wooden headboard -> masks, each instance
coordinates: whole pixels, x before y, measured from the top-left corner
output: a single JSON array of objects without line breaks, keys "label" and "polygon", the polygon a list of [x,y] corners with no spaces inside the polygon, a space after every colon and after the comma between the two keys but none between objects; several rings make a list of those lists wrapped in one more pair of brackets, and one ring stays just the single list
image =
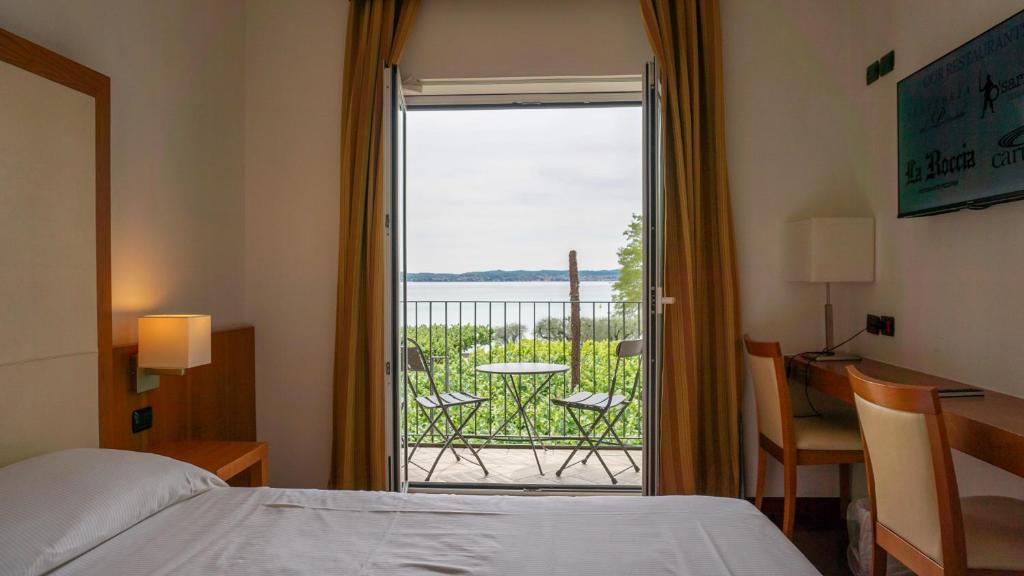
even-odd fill
[{"label": "wooden headboard", "polygon": [[[140,394],[134,392],[134,381],[129,372],[129,358],[138,351],[135,345],[115,348],[113,356],[114,376],[108,386],[100,388],[100,442],[102,447],[122,449],[141,450],[160,442],[194,439],[256,440],[254,354],[255,333],[251,326],[236,329],[213,332],[211,344],[211,364],[189,369],[184,376],[161,376],[161,385],[156,389]],[[147,406],[153,407],[153,425],[151,429],[133,434],[131,430],[131,415],[133,411]]]},{"label": "wooden headboard", "polygon": [[0,29],[0,263],[0,445],[0,465],[52,450],[98,444],[98,389],[111,380],[110,201],[110,80],[106,76]]}]

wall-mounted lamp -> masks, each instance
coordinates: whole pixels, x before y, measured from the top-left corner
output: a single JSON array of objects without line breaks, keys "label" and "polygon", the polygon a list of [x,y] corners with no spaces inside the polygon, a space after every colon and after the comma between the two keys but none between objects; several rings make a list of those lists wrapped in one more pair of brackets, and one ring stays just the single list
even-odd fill
[{"label": "wall-mounted lamp", "polygon": [[160,375],[184,375],[186,369],[211,363],[211,317],[207,315],[177,314],[143,316],[138,319],[139,353],[132,359],[131,368],[135,377],[136,392],[141,393],[159,387]]}]

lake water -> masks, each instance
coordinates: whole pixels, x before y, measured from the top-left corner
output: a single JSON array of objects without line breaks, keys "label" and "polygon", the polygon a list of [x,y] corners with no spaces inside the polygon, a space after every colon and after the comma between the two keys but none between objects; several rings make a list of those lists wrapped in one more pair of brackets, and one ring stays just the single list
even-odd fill
[{"label": "lake water", "polygon": [[[569,282],[408,282],[407,287],[408,301],[499,301],[560,302],[569,300]],[[608,302],[612,300],[612,282],[580,282],[580,301]]]},{"label": "lake water", "polygon": [[[496,328],[508,324],[522,324],[531,334],[536,321],[546,318],[568,319],[570,313],[569,282],[408,282],[407,289],[406,319],[413,325],[436,324],[465,324],[488,325]],[[581,316],[585,318],[606,318],[611,314],[621,313],[612,302],[612,282],[580,282]]]}]

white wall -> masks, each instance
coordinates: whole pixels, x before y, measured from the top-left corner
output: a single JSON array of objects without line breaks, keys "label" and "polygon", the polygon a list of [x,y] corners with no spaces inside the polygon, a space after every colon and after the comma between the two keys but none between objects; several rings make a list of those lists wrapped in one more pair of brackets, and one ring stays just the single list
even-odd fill
[{"label": "white wall", "polygon": [[[823,286],[785,282],[781,269],[784,222],[807,216],[870,215],[854,182],[862,149],[846,135],[855,130],[859,119],[850,99],[858,91],[856,65],[851,65],[850,30],[853,3],[839,1],[789,0],[767,3],[742,0],[722,0],[722,22],[726,116],[726,138],[744,332],[756,339],[779,340],[787,353],[818,349],[824,344]],[[753,494],[757,452],[756,412],[748,377],[743,400],[745,467],[748,493]],[[803,496],[828,496],[838,494],[837,466],[800,467],[797,492]],[[781,465],[769,458],[768,495],[782,495]],[[847,286],[833,287],[833,303],[839,311],[848,305],[851,292]],[[794,411],[803,411],[803,387],[793,388]],[[812,390],[816,407],[833,405]],[[847,334],[848,325],[838,318],[835,334]]]},{"label": "white wall", "polygon": [[[727,140],[741,287],[744,330],[755,337],[779,339],[790,353],[822,345],[822,287],[784,282],[780,273],[782,223],[812,215],[873,215],[876,219],[876,281],[872,284],[837,286],[832,290],[837,312],[837,337],[861,328],[866,313],[891,314],[897,318],[897,338],[862,335],[851,348],[866,355],[1024,397],[1024,358],[1019,354],[1020,326],[1024,325],[1024,308],[1016,297],[1024,269],[1013,264],[1024,250],[1023,203],[914,220],[897,220],[896,82],[1021,9],[1019,0],[965,3],[954,0],[927,0],[850,2],[799,0],[770,3],[722,0]],[[958,475],[963,493],[993,492],[1021,496],[1024,492],[1022,479],[957,453]],[[814,467],[799,472],[800,495],[835,495],[835,467]],[[751,492],[756,452],[752,395],[748,386],[744,408],[748,488]],[[863,83],[866,65],[892,49],[896,51],[896,70],[869,87]],[[769,495],[781,493],[781,468],[773,462],[768,483]],[[855,487],[863,492],[862,476]]]},{"label": "white wall", "polygon": [[[248,3],[246,43],[247,316],[260,330],[257,354],[258,429],[277,455],[271,459],[271,483],[281,486],[324,486],[329,466],[338,179],[337,156],[339,92],[345,27],[343,10],[328,0],[285,5],[269,0]],[[812,349],[823,341],[821,288],[785,283],[778,272],[783,221],[807,215],[866,213],[867,207],[851,182],[857,169],[856,146],[846,139],[820,137],[852,131],[858,119],[849,104],[859,72],[850,63],[849,3],[788,0],[781,5],[725,0],[722,5],[730,176],[735,211],[745,330],[756,336],[781,338],[789,350]],[[651,56],[636,3],[629,0],[526,2],[428,0],[422,4],[401,65],[407,77],[452,78],[635,74]],[[801,471],[801,494],[834,494],[837,483],[834,467]],[[756,446],[749,393],[745,409],[748,446]],[[781,494],[781,473],[770,476],[769,491]],[[747,474],[753,479],[755,451],[747,449]],[[849,295],[841,286],[834,296],[840,308]]]},{"label": "white wall", "polygon": [[270,443],[270,479],[273,486],[325,487],[329,473],[332,426],[332,384],[339,221],[341,93],[347,2],[332,0],[281,1],[255,0],[246,3],[246,118],[246,250],[247,320],[257,327],[256,382],[257,427],[260,438]]},{"label": "white wall", "polygon": [[[259,431],[274,447],[271,473],[273,485],[323,486],[329,468],[331,379],[337,224],[337,116],[345,18],[328,1],[286,5],[266,0],[250,3],[247,10],[246,137],[248,319],[260,328],[257,366]],[[821,288],[784,283],[778,273],[782,221],[806,215],[865,213],[864,202],[848,184],[856,170],[853,145],[842,138],[820,138],[821,134],[841,134],[852,129],[857,119],[849,104],[857,69],[851,70],[847,26],[852,11],[848,3],[789,0],[783,5],[726,0],[723,5],[730,174],[735,210],[745,329],[754,335],[782,338],[788,350],[811,349],[821,342]],[[636,74],[651,56],[636,3],[626,0],[527,2],[428,0],[422,4],[401,65],[406,75],[421,78],[451,78]],[[833,494],[837,483],[833,467],[801,471],[802,494]],[[768,489],[781,492],[781,474],[773,475]],[[753,478],[755,452],[748,450],[748,477]],[[839,307],[847,294],[839,287],[834,296]],[[752,426],[747,428],[748,446],[755,446]],[[745,421],[755,421],[748,401]]]},{"label": "white wall", "polygon": [[420,5],[401,65],[404,76],[422,79],[487,78],[549,76],[639,75],[651,54],[637,2],[630,0],[530,0],[426,0]]},{"label": "white wall", "polygon": [[240,2],[101,0],[0,0],[0,26],[112,77],[112,107],[112,291],[115,345],[135,341],[135,318],[150,311],[212,313],[216,328],[235,325],[244,321],[243,244],[243,6]]},{"label": "white wall", "polygon": [[[245,75],[246,319],[257,327],[257,426],[261,439],[270,442],[272,486],[325,487],[330,462],[332,382],[339,206],[340,94],[348,3],[336,0],[311,0],[287,3],[274,0],[252,0],[246,4]],[[457,78],[514,76],[639,74],[649,56],[637,6],[632,0],[569,1],[565,3],[429,0],[422,3],[402,62],[403,72],[422,78]]]},{"label": "white wall", "polygon": [[[1002,205],[978,212],[967,211],[918,219],[897,220],[897,173],[896,82],[1022,9],[1020,0],[991,0],[967,3],[954,0],[874,0],[860,4],[854,58],[861,66],[895,48],[896,71],[869,87],[861,85],[856,94],[863,120],[860,124],[865,145],[859,156],[856,185],[877,218],[877,282],[858,289],[853,307],[861,317],[868,312],[895,315],[896,338],[867,337],[858,342],[863,353],[898,364],[1024,397],[1024,356],[1020,353],[1024,308],[1019,289],[1024,282],[1024,224],[1024,202]],[[1024,480],[962,455],[955,459],[962,493],[997,492],[1024,497]]]},{"label": "white wall", "polygon": [[[259,436],[272,444],[271,482],[280,486],[325,486],[329,466],[332,364],[338,223],[340,92],[347,3],[335,0],[225,2],[97,0],[0,0],[0,26],[112,76],[113,290],[116,343],[134,341],[134,317],[152,310],[211,312],[218,327],[247,322],[257,326],[257,402]],[[784,341],[787,352],[813,348],[821,344],[821,287],[785,283],[779,274],[782,223],[809,215],[875,215],[878,229],[878,279],[866,287],[837,286],[838,335],[859,327],[866,311],[896,315],[897,338],[863,337],[857,344],[865,354],[1024,396],[1024,362],[1017,350],[1024,310],[1015,297],[1024,269],[1015,265],[1024,246],[1024,203],[918,220],[896,221],[895,81],[1020,9],[1017,0],[965,4],[954,0],[846,1],[784,0],[775,3],[722,0],[727,137],[745,332]],[[629,0],[503,1],[425,0],[402,62],[406,73],[422,78],[636,74],[650,54],[636,4]],[[957,460],[964,491],[1024,492],[1021,480],[964,457]],[[826,467],[800,471],[802,495],[835,494],[835,470]],[[897,70],[870,87],[862,85],[865,63],[895,47]],[[745,405],[748,478],[753,478],[754,417],[748,389]],[[778,467],[769,479],[769,493],[780,493]]]}]

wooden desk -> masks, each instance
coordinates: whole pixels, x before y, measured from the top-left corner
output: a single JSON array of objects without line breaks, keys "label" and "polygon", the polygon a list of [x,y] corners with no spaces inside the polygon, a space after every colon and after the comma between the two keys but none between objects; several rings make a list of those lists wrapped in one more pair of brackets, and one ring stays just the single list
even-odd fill
[{"label": "wooden desk", "polygon": [[[1015,474],[1024,477],[1024,399],[985,389],[984,397],[956,398],[943,398],[941,401],[951,447]],[[793,359],[790,377],[797,382],[802,381],[806,370],[809,385],[852,406],[853,396],[846,371],[846,365],[854,365],[866,375],[895,383],[933,386],[939,388],[965,388],[971,385],[865,358],[856,362],[811,362],[802,356]]]},{"label": "wooden desk", "polygon": [[162,443],[150,448],[147,451],[186,462],[209,471],[234,486],[248,486],[252,487],[265,486],[267,482],[267,445],[263,442],[190,440]]}]

